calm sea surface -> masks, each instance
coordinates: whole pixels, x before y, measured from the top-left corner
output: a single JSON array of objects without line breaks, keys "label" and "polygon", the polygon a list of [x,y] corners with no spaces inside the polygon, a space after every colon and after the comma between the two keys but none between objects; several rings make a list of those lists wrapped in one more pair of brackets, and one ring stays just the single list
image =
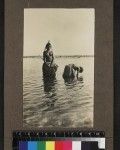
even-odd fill
[{"label": "calm sea surface", "polygon": [[[58,70],[56,75],[56,79],[52,81],[48,81],[43,80],[42,71],[42,67],[43,61],[39,58],[35,57],[37,58],[23,58],[23,118],[24,126],[27,127],[36,127],[34,128],[43,127],[78,127],[82,128],[84,127],[88,128],[93,126],[94,96],[94,57],[68,58],[56,58],[55,61],[58,65]],[[79,66],[82,66],[84,70],[79,76],[79,80],[77,80],[73,82],[65,83],[62,77],[63,70],[64,70],[64,65],[72,63],[73,63]]]}]

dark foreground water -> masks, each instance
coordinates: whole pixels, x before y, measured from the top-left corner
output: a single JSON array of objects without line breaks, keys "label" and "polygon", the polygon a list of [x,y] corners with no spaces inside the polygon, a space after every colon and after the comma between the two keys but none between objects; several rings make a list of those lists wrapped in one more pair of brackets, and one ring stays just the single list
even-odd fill
[{"label": "dark foreground water", "polygon": [[[55,61],[59,66],[56,77],[56,79],[51,81],[47,80],[43,80],[42,71],[42,60],[39,58],[24,58],[23,61],[23,125],[26,127],[36,127],[34,128],[43,127],[77,127],[81,128],[85,127],[86,128],[93,127],[94,95],[94,57],[86,57],[76,58],[72,57],[74,58],[56,58]],[[82,72],[79,76],[79,80],[73,82],[69,82],[65,83],[62,77],[63,69],[64,71],[64,66],[70,63],[74,63],[74,64],[82,66],[84,69],[83,74]]]}]

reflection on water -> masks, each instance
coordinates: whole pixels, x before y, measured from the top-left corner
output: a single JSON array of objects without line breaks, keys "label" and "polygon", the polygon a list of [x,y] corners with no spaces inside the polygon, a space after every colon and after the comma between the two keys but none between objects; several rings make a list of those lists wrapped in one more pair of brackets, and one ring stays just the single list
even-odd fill
[{"label": "reflection on water", "polygon": [[[37,127],[35,128],[42,127],[82,127],[80,128],[86,127],[90,127],[89,128],[93,126],[93,106],[94,76],[94,58],[60,58],[56,59],[56,62],[59,66],[55,79],[43,78],[42,73],[42,61],[38,58],[24,58],[24,62],[23,71],[24,74],[23,79],[23,116],[24,126],[27,127]],[[71,63],[71,62],[81,66],[84,68],[84,72],[80,75],[78,79],[72,79],[64,80],[62,77],[63,70],[65,65]]]},{"label": "reflection on water", "polygon": [[80,82],[78,83],[83,83],[83,77],[81,76],[82,77],[74,78],[68,78],[64,79],[65,84],[67,85],[71,85],[72,86],[76,83],[77,83],[78,80]]},{"label": "reflection on water", "polygon": [[44,90],[47,94],[48,93],[52,91],[55,91],[55,84],[57,84],[57,82],[56,78],[51,78],[53,79],[48,78],[44,78],[43,76],[43,80]]},{"label": "reflection on water", "polygon": [[57,82],[56,78],[50,78],[52,79],[48,78],[44,78],[43,76],[44,93],[45,92],[47,100],[46,98],[46,105],[48,106],[47,110],[44,111],[46,111],[52,109],[53,109],[54,106],[57,99],[56,86],[54,86],[58,83]]}]

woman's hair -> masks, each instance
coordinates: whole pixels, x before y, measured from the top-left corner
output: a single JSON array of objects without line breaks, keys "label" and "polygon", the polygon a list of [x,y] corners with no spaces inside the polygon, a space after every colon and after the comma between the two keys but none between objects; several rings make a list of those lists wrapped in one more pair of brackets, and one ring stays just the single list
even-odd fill
[{"label": "woman's hair", "polygon": [[82,73],[83,72],[83,68],[81,67],[79,67],[79,72]]},{"label": "woman's hair", "polygon": [[46,43],[45,49],[51,48],[52,46],[50,42],[48,41],[47,45]]}]

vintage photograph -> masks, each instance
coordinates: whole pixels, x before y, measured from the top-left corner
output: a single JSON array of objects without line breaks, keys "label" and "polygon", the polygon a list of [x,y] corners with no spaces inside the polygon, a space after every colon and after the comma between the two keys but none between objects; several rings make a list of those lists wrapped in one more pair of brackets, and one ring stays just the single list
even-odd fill
[{"label": "vintage photograph", "polygon": [[43,127],[48,128],[91,128],[94,126],[94,63],[95,27],[95,10],[92,8],[66,9],[58,8],[60,9],[51,8],[37,9],[24,9],[24,24],[23,67],[23,127],[30,127],[39,128]]}]

